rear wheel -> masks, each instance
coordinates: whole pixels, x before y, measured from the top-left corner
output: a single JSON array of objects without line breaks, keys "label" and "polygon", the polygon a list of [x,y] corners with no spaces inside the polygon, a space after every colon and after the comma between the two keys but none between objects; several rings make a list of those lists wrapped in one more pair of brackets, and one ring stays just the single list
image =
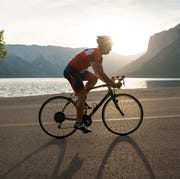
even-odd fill
[{"label": "rear wheel", "polygon": [[42,129],[45,133],[53,137],[58,138],[63,138],[73,134],[75,131],[74,124],[76,120],[76,110],[75,103],[69,98],[62,96],[55,96],[57,97],[53,97],[44,102],[41,107],[39,113],[39,122]]},{"label": "rear wheel", "polygon": [[106,102],[103,108],[102,112],[102,116],[103,122],[107,129],[113,133],[120,135],[126,135],[131,133],[138,129],[138,128],[142,122],[143,118],[143,109],[140,102],[134,97],[128,94],[117,94],[115,97],[115,101],[111,98]]}]

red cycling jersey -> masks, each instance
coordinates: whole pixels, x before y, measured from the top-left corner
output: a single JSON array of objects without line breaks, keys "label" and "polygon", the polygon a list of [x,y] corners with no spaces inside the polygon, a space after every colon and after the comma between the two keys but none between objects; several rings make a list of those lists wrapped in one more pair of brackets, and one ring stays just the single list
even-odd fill
[{"label": "red cycling jersey", "polygon": [[88,68],[88,67],[93,65],[96,64],[102,64],[102,60],[103,61],[102,55],[99,48],[90,48],[92,49],[87,49],[75,56],[69,63],[69,65],[77,70],[77,71],[82,72]]}]

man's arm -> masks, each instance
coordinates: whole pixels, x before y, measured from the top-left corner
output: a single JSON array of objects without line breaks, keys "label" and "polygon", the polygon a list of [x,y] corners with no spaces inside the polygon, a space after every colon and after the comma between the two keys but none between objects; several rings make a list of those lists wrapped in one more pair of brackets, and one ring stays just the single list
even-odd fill
[{"label": "man's arm", "polygon": [[110,86],[114,87],[117,85],[113,82],[115,81],[113,81],[105,74],[103,69],[102,64],[94,64],[92,67],[95,73],[99,79],[106,83],[112,85]]}]

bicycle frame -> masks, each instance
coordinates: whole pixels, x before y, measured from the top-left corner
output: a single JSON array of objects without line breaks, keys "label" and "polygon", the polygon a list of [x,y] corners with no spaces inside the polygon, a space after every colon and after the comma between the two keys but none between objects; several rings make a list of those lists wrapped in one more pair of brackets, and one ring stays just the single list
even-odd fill
[{"label": "bicycle frame", "polygon": [[[92,110],[88,116],[92,117],[105,101],[107,101],[109,97],[112,98],[113,102],[115,106],[122,116],[124,116],[124,114],[120,108],[115,98],[115,91],[114,87],[113,90],[110,85],[106,84],[102,84],[104,85],[99,85],[94,87],[89,90],[90,91],[94,89],[105,87],[109,88],[108,89],[107,93],[106,94],[101,100]],[[118,75],[117,78],[120,81],[118,82],[122,82],[123,86],[125,82],[124,81],[125,76],[122,76],[121,79]],[[69,99],[74,102],[72,99],[75,95],[76,94],[72,95],[71,96]]]},{"label": "bicycle frame", "polygon": [[[106,94],[97,105],[93,108],[88,116],[92,117],[105,101],[111,96],[115,104],[114,93],[115,93],[111,88],[109,85],[105,84],[102,85],[99,85],[94,87],[89,90],[91,90],[99,88],[106,87],[108,88],[108,90]],[[70,96],[69,100],[68,104],[67,102],[63,109],[63,111],[70,102],[71,101],[73,101],[73,103],[75,102],[71,99],[74,98],[75,94],[71,94],[71,98]],[[73,118],[69,117],[65,119],[72,120],[76,120]],[[117,106],[116,103],[115,106]],[[123,113],[121,112],[120,112],[121,114]]]},{"label": "bicycle frame", "polygon": [[114,96],[115,92],[109,85],[105,84],[103,85],[96,86],[90,89],[91,90],[99,88],[106,87],[108,88],[108,90],[106,94],[101,100],[92,110],[89,115],[90,116],[92,117],[96,112],[104,103],[106,101],[107,101],[108,98],[111,97],[116,107],[121,114],[122,115],[124,115],[122,111],[119,107],[119,106],[116,101]]},{"label": "bicycle frame", "polygon": [[114,93],[110,86],[109,86],[105,84],[103,85],[96,86],[90,89],[91,90],[98,88],[107,87],[108,89],[107,93],[106,94],[101,100],[92,110],[89,115],[89,116],[93,116],[96,112],[110,96],[113,98],[114,94]]}]

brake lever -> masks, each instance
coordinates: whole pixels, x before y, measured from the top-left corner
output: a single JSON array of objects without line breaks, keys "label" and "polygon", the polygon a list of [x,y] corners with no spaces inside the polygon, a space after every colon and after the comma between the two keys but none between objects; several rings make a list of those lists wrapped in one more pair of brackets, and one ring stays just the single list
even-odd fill
[{"label": "brake lever", "polygon": [[125,80],[123,78],[122,83],[122,85],[125,86]]},{"label": "brake lever", "polygon": [[119,79],[121,82],[124,87],[125,85],[125,79],[124,81],[125,76],[121,76],[120,78],[119,76]]}]

